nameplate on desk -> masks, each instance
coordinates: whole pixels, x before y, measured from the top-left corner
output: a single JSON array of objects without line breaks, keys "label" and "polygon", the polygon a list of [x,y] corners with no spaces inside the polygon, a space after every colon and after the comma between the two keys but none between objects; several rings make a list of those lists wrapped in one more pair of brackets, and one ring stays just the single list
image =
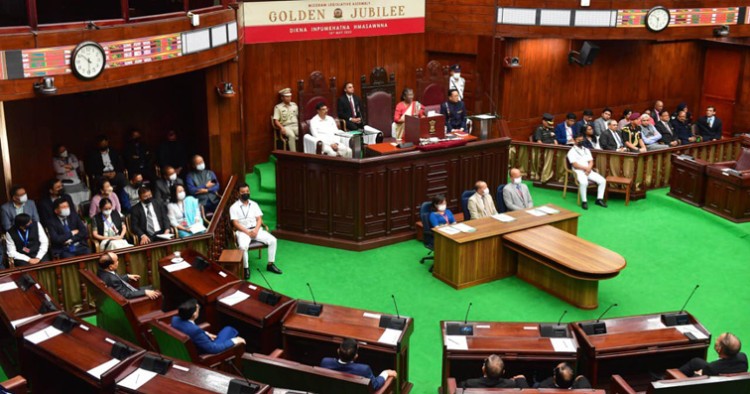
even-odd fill
[{"label": "nameplate on desk", "polygon": [[363,315],[363,317],[376,319],[380,319],[382,315],[373,313],[368,312],[364,312]]},{"label": "nameplate on desk", "polygon": [[226,278],[227,276],[227,274],[222,271],[219,271],[218,273],[221,277]]},{"label": "nameplate on desk", "polygon": [[0,292],[3,292],[11,290],[18,288],[17,284],[13,281],[11,281],[6,283],[0,284]]},{"label": "nameplate on desk", "polygon": [[189,368],[181,366],[177,364],[173,364],[173,368],[184,371],[185,372],[189,372]]},{"label": "nameplate on desk", "polygon": [[156,372],[149,371],[144,369],[138,368],[132,373],[119,382],[118,381],[118,386],[126,388],[132,390],[138,390],[141,386],[149,381],[156,376]]},{"label": "nameplate on desk", "polygon": [[577,350],[575,345],[572,339],[568,338],[549,338],[555,352],[564,352],[575,353]]},{"label": "nameplate on desk", "polygon": [[227,305],[232,306],[237,304],[251,297],[250,295],[244,292],[238,290],[233,293],[219,300],[221,302]]},{"label": "nameplate on desk", "polygon": [[191,264],[185,261],[182,261],[184,262],[174,264],[166,265],[163,267],[166,271],[171,273],[191,267]]},{"label": "nameplate on desk", "polygon": [[116,358],[112,358],[112,359],[99,365],[99,366],[93,368],[87,371],[87,373],[93,376],[98,379],[101,379],[101,375],[109,370],[120,362],[120,360]]},{"label": "nameplate on desk", "polygon": [[454,335],[445,335],[445,344],[447,349],[452,350],[468,350],[468,345],[467,341],[466,336]]},{"label": "nameplate on desk", "polygon": [[402,331],[393,329],[387,328],[378,340],[378,342],[387,344],[396,346],[400,337],[401,337]]},{"label": "nameplate on desk", "polygon": [[25,339],[34,344],[38,344],[43,342],[48,339],[52,338],[62,333],[63,332],[50,325],[42,330],[36,332],[25,336]]},{"label": "nameplate on desk", "polygon": [[536,209],[550,215],[556,214],[561,212],[560,211],[556,209],[552,208],[548,206],[539,206],[541,207],[537,207]]},{"label": "nameplate on desk", "polygon": [[10,322],[12,326],[14,329],[16,328],[20,325],[28,321],[36,318],[42,315],[36,314],[31,316],[15,320]]},{"label": "nameplate on desk", "polygon": [[708,336],[698,329],[698,328],[691,324],[687,325],[682,325],[672,326],[676,329],[692,340],[701,340],[708,339]]}]

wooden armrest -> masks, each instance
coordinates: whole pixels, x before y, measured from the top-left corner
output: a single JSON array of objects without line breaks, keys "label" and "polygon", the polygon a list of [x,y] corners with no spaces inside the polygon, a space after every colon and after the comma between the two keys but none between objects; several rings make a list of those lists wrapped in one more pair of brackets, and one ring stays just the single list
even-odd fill
[{"label": "wooden armrest", "polygon": [[210,354],[200,355],[201,364],[206,365],[212,368],[216,367],[225,362],[230,362],[235,363],[238,367],[241,359],[245,351],[245,344],[240,343],[218,354]]},{"label": "wooden armrest", "polygon": [[447,379],[446,385],[446,389],[448,394],[455,394],[455,393],[457,389],[457,383],[455,379],[451,377]]},{"label": "wooden armrest", "polygon": [[209,330],[211,326],[210,323],[206,322],[204,322],[200,324],[197,326],[205,331],[207,331]]},{"label": "wooden armrest", "polygon": [[11,392],[15,394],[25,394],[28,392],[26,379],[22,376],[18,375],[7,380],[1,383],[2,387]]},{"label": "wooden armrest", "polygon": [[620,375],[613,375],[610,384],[610,394],[638,394]]},{"label": "wooden armrest", "polygon": [[667,369],[665,373],[665,379],[682,379],[687,378],[687,376],[683,374],[680,370],[676,368],[671,368],[673,369]]},{"label": "wooden armrest", "polygon": [[385,394],[394,393],[395,391],[395,380],[394,378],[389,376],[385,381],[384,385],[378,390],[373,393],[377,394]]},{"label": "wooden armrest", "polygon": [[284,354],[284,353],[283,349],[278,349],[278,348],[276,349],[268,355],[269,357],[274,358],[283,358]]}]

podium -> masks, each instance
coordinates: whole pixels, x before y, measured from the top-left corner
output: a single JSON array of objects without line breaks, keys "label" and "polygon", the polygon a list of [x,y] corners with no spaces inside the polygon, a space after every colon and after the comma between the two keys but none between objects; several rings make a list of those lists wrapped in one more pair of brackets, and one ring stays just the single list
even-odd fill
[{"label": "podium", "polygon": [[670,178],[670,190],[667,194],[670,196],[697,207],[703,206],[705,201],[706,167],[708,164],[706,161],[696,158],[687,157],[683,155],[673,154],[671,156],[672,172]]},{"label": "podium", "polygon": [[484,140],[488,139],[489,133],[492,126],[492,121],[498,118],[496,115],[487,113],[489,114],[481,114],[468,117],[473,121],[478,121],[480,128],[480,139]]},{"label": "podium", "polygon": [[416,116],[405,116],[405,122],[404,141],[413,143],[414,145],[418,145],[420,141],[420,138],[431,138],[435,137],[441,139],[445,138],[445,119],[443,115],[440,114],[421,118]]}]

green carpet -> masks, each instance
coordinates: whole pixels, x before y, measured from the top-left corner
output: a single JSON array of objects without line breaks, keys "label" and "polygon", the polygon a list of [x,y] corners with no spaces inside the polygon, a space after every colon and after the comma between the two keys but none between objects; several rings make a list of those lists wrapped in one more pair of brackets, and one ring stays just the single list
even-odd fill
[{"label": "green carpet", "polygon": [[[620,303],[608,315],[612,317],[678,310],[696,283],[700,288],[687,308],[715,335],[723,331],[729,331],[750,342],[750,317],[745,313],[750,305],[750,224],[738,225],[667,196],[668,189],[649,191],[646,199],[634,201],[626,208],[622,200],[613,199],[608,210],[593,205],[587,212],[577,206],[574,192],[562,200],[561,192],[530,187],[535,204],[553,203],[564,208],[584,213],[579,220],[579,236],[617,252],[627,259],[628,266],[618,277],[600,283],[599,310],[591,311],[580,310],[514,277],[458,291],[433,278],[419,261],[426,251],[419,241],[413,240],[365,252],[352,252],[280,240],[277,263],[285,271],[282,277],[269,277],[275,289],[292,297],[310,299],[305,282],[311,282],[318,301],[389,313],[394,313],[390,294],[396,295],[401,313],[415,318],[415,330],[411,341],[410,377],[415,393],[433,393],[440,384],[441,354],[440,320],[463,319],[468,302],[474,303],[469,318],[473,320],[555,322],[564,310],[568,310],[565,322],[596,318],[610,303]],[[264,166],[261,171],[256,171],[248,178],[272,176],[273,167]],[[261,201],[265,216],[275,209],[275,205]],[[252,259],[252,264],[262,269],[265,260]],[[708,358],[717,358],[711,347]]]}]

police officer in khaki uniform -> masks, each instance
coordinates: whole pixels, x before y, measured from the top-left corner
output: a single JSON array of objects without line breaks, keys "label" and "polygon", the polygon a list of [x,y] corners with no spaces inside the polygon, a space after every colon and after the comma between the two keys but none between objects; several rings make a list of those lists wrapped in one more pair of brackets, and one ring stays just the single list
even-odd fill
[{"label": "police officer in khaki uniform", "polygon": [[289,150],[296,153],[297,140],[299,135],[298,128],[298,118],[299,112],[298,107],[295,103],[291,101],[292,94],[290,88],[286,88],[279,91],[282,101],[274,107],[273,119],[276,126],[280,129],[281,133],[287,137],[289,141]]}]

